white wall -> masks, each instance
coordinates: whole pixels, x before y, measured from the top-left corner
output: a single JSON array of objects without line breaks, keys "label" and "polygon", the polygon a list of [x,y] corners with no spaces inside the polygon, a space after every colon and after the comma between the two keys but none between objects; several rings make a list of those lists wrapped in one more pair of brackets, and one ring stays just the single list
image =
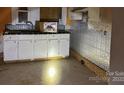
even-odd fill
[{"label": "white wall", "polygon": [[76,21],[75,24],[74,22],[72,28],[73,30],[71,34],[71,48],[72,48],[77,51],[77,52],[83,56],[88,59],[95,64],[104,69],[107,70],[109,69],[110,59],[110,50],[111,36],[111,32],[109,32],[105,35],[104,36],[104,32],[97,31],[94,29],[88,29],[88,25],[85,23]]},{"label": "white wall", "polygon": [[67,15],[67,8],[63,7],[65,8],[62,8],[62,20],[64,25],[66,25]]},{"label": "white wall", "polygon": [[66,7],[62,7],[62,16],[61,14],[62,17],[59,22],[59,24],[66,25],[67,13],[67,8]]},{"label": "white wall", "polygon": [[17,9],[19,8],[15,7],[12,7],[12,24],[17,24],[18,22],[18,16]]},{"label": "white wall", "polygon": [[30,20],[35,26],[35,21],[39,21],[40,19],[40,8],[38,7],[31,7],[29,8],[28,17],[29,22]]},{"label": "white wall", "polygon": [[[38,7],[29,7],[28,10],[29,8],[28,15],[28,20],[31,21],[35,26],[35,22],[36,20],[40,20],[40,8]],[[18,24],[18,8],[16,7],[12,7],[12,24]]]}]

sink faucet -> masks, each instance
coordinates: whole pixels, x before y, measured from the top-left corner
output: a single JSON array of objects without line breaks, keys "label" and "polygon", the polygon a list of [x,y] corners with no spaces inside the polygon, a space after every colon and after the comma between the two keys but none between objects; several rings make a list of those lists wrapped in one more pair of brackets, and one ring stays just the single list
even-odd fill
[{"label": "sink faucet", "polygon": [[24,23],[29,24],[30,24],[33,30],[33,23],[31,21],[27,21]]}]

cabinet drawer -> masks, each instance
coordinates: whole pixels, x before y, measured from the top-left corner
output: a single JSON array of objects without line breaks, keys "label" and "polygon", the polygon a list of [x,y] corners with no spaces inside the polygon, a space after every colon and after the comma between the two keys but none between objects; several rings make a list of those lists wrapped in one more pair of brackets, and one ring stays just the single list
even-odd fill
[{"label": "cabinet drawer", "polygon": [[4,35],[4,40],[18,40],[18,36],[16,35]]},{"label": "cabinet drawer", "polygon": [[59,39],[60,37],[60,35],[58,34],[50,34],[46,37],[49,39]]},{"label": "cabinet drawer", "polygon": [[34,35],[34,39],[36,40],[37,39],[47,39],[47,35],[45,34],[43,35]]},{"label": "cabinet drawer", "polygon": [[20,41],[21,40],[33,40],[34,39],[34,35],[18,35]]}]

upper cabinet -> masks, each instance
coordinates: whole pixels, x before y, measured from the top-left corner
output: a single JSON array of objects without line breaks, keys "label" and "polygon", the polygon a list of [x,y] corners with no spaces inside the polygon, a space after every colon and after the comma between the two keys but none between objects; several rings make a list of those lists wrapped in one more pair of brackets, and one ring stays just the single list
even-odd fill
[{"label": "upper cabinet", "polygon": [[98,8],[100,7],[92,7],[88,8],[88,17],[89,19],[87,20],[97,22],[101,21],[106,22],[111,22],[112,20],[112,9],[110,8],[104,7]]},{"label": "upper cabinet", "polygon": [[13,7],[12,10],[12,24],[16,24],[21,23],[25,21],[31,21],[35,26],[35,21],[40,19],[40,8],[38,7],[27,7],[29,8],[25,7],[26,8],[19,7],[21,8],[17,7]]},{"label": "upper cabinet", "polygon": [[51,7],[53,8],[49,7],[41,7],[40,10],[40,19],[43,20],[54,20],[59,21],[60,18],[61,20],[61,10],[62,12],[61,8],[57,7]]}]

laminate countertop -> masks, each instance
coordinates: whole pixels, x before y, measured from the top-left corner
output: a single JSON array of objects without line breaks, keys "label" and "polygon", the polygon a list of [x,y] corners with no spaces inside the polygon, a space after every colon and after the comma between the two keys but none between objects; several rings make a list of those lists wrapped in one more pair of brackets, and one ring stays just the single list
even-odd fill
[{"label": "laminate countertop", "polygon": [[58,32],[46,32],[33,30],[13,30],[11,31],[6,31],[2,34],[5,35],[15,35],[13,34],[17,35],[30,34],[70,34],[70,32],[65,30],[58,30]]}]

